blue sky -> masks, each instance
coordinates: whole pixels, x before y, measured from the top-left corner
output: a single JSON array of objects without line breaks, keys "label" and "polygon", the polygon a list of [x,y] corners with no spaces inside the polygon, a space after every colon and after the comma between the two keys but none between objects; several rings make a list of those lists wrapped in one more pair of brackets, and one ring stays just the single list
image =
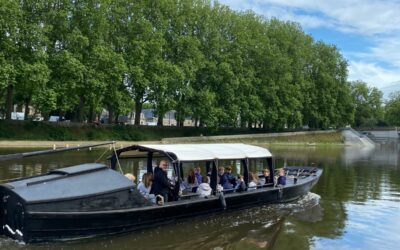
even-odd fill
[{"label": "blue sky", "polygon": [[321,40],[326,43],[336,45],[349,63],[349,80],[362,80],[372,86],[384,89],[394,84],[400,85],[400,0],[337,0],[333,1],[321,0],[219,0],[220,3],[227,5],[236,11],[251,10],[267,18],[275,17],[281,20],[298,22],[306,33],[310,34],[316,40]]}]

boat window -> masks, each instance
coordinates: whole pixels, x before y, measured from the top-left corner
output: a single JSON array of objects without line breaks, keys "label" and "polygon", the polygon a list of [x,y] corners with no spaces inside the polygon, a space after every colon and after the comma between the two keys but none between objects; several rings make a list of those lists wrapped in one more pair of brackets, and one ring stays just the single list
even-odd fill
[{"label": "boat window", "polygon": [[264,168],[269,168],[268,164],[266,159],[250,159],[249,162],[249,172],[256,173],[256,174],[260,174]]},{"label": "boat window", "polygon": [[219,160],[218,163],[218,165],[226,168],[226,167],[230,166],[232,169],[232,174],[235,176],[242,174],[243,176],[244,170],[244,166],[241,160]]},{"label": "boat window", "polygon": [[183,173],[183,178],[185,179],[188,175],[190,170],[192,170],[199,167],[201,172],[200,172],[202,176],[208,175],[207,174],[206,165],[206,161],[200,161],[198,162],[186,162],[182,163]]},{"label": "boat window", "polygon": [[[142,176],[147,172],[147,158],[122,158],[124,159],[120,159],[120,162],[122,170],[124,174],[128,173],[132,173],[136,178],[136,184],[137,184],[142,180]],[[153,169],[156,167],[159,161],[165,159],[169,164],[167,170],[167,174],[169,179],[173,179],[174,175],[174,170],[173,165],[167,158],[163,158],[157,157],[159,158],[153,159],[152,163]]]}]

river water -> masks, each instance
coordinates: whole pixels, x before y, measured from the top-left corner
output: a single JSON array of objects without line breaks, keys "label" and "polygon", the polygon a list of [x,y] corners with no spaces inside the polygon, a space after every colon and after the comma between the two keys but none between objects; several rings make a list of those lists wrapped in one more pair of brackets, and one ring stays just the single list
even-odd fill
[{"label": "river water", "polygon": [[[345,147],[275,147],[269,148],[276,157],[276,166],[291,165],[309,165],[313,163],[325,170],[318,183],[309,193],[299,200],[291,203],[255,207],[242,210],[193,218],[153,228],[121,235],[108,236],[82,240],[34,245],[23,245],[0,235],[0,249],[144,249],[293,249],[398,249],[400,245],[400,146],[396,144],[378,146],[374,149],[364,149]],[[78,152],[69,152],[0,163],[0,180],[44,173],[50,169],[68,166],[84,162],[95,162],[104,150],[87,151],[83,150]],[[136,171],[140,164],[136,163],[127,167],[124,171]],[[1,149],[0,154],[12,153],[23,150],[10,149]]]}]

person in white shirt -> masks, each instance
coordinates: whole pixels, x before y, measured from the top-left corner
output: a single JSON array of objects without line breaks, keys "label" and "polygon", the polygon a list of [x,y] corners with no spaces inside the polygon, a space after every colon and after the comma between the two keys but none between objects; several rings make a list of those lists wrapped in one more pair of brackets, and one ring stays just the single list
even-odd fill
[{"label": "person in white shirt", "polygon": [[145,198],[153,203],[155,203],[155,196],[154,194],[150,194],[151,186],[152,188],[152,173],[144,173],[142,177],[142,181],[139,183],[138,188],[139,191]]},{"label": "person in white shirt", "polygon": [[257,175],[254,173],[250,173],[250,182],[248,186],[248,190],[247,188],[248,191],[253,191],[257,189],[258,179]]},{"label": "person in white shirt", "polygon": [[208,178],[207,176],[203,176],[202,179],[202,183],[198,186],[197,191],[200,197],[205,197],[210,196],[212,192],[212,188],[210,186],[208,182]]}]

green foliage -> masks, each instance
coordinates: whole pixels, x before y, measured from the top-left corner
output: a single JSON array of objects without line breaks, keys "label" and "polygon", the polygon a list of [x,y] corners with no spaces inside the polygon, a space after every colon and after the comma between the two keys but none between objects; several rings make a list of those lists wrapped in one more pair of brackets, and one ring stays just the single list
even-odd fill
[{"label": "green foliage", "polygon": [[383,120],[384,111],[382,105],[382,92],[375,87],[371,88],[368,87],[367,84],[361,81],[356,81],[351,83],[352,92],[350,93],[352,94],[355,107],[355,120],[354,122],[355,126],[369,126],[367,127],[375,126],[381,121]]},{"label": "green foliage", "polygon": [[389,125],[396,126],[400,126],[400,92],[395,92],[390,96],[390,100],[388,101],[387,102],[385,106],[385,120]]},{"label": "green foliage", "polygon": [[[306,125],[316,129],[350,124],[356,116],[356,124],[383,120],[382,111],[375,107],[373,117],[365,117],[363,122],[357,121],[359,112],[354,116],[355,106],[363,113],[361,105],[353,105],[353,96],[347,80],[347,63],[335,46],[315,41],[296,23],[264,18],[250,12],[236,12],[217,2],[197,0],[139,0],[135,1],[117,0],[74,1],[70,0],[0,0],[0,105],[5,106],[5,99],[12,101],[4,108],[9,109],[14,104],[32,106],[45,117],[51,114],[70,115],[70,119],[82,122],[98,119],[101,112],[106,108],[111,124],[118,115],[129,114],[134,107],[138,118],[143,105],[153,107],[160,119],[168,110],[176,110],[178,125],[182,126],[184,119],[191,116],[197,126],[211,128],[215,131],[220,127],[260,127],[270,130],[294,129]],[[370,93],[371,105],[379,104],[379,92],[374,90]],[[50,130],[52,137],[69,138],[71,134]],[[124,131],[127,138],[147,138],[130,131]],[[87,137],[92,138],[104,135],[89,131]]]}]

